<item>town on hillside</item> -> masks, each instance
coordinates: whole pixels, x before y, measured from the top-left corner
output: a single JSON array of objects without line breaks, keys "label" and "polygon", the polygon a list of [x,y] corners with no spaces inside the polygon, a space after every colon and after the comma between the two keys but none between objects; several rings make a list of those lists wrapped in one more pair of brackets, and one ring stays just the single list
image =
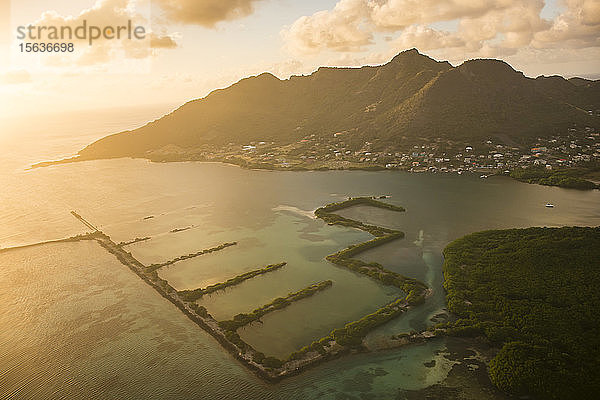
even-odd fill
[{"label": "town on hillside", "polygon": [[497,138],[490,138],[476,143],[438,138],[403,138],[393,144],[384,145],[367,141],[356,143],[349,131],[337,132],[329,136],[308,135],[295,142],[282,144],[265,141],[254,141],[244,144],[230,143],[224,146],[204,145],[198,148],[186,149],[170,146],[150,153],[149,157],[156,161],[173,161],[179,159],[210,161],[219,161],[249,167],[290,170],[347,169],[384,169],[420,172],[460,173],[464,172],[485,173],[498,173],[535,167],[553,170],[586,165],[590,163],[600,162],[600,134],[594,128],[586,127],[578,129],[573,128],[563,134],[538,138],[525,145],[509,144]]}]

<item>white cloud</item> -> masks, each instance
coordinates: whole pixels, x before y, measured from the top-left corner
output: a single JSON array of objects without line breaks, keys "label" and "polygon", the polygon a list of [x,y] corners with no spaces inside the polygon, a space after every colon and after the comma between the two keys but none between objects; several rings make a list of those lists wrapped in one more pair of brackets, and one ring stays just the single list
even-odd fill
[{"label": "white cloud", "polygon": [[325,49],[340,51],[356,51],[373,43],[373,34],[364,25],[368,23],[369,5],[363,0],[340,0],[332,11],[324,11],[318,12],[309,17],[304,16],[295,21],[292,26],[281,32],[289,47],[293,51],[301,53],[315,53]]},{"label": "white cloud", "polygon": [[[389,44],[394,52],[414,47],[427,51],[435,50],[439,55],[453,59],[459,53],[463,58],[476,56],[495,57],[512,55],[525,48],[540,49],[548,48],[561,49],[596,47],[600,46],[600,0],[564,0],[562,12],[552,20],[546,20],[540,15],[545,5],[544,0],[340,0],[332,10],[320,12],[300,18],[282,32],[288,48],[296,54],[316,53],[324,51],[347,52],[362,52],[370,46],[376,33],[393,34]],[[434,27],[450,21],[457,29],[444,30]]]},{"label": "white cloud", "polygon": [[[175,34],[166,33],[166,26],[179,23],[199,25],[213,28],[218,22],[232,20],[244,17],[253,13],[255,4],[263,0],[96,0],[93,6],[83,10],[78,15],[62,15],[54,11],[45,11],[38,20],[30,24],[39,27],[70,27],[73,31],[85,21],[88,27],[92,25],[100,28],[126,26],[130,20],[133,27],[140,26],[144,28],[145,36],[143,40],[131,39],[128,34],[120,39],[106,39],[103,34],[90,45],[89,38],[81,39],[74,37],[66,41],[75,43],[75,51],[71,54],[53,54],[44,58],[43,64],[57,66],[75,65],[84,66],[92,66],[105,65],[114,61],[121,62],[125,59],[140,60],[153,56],[161,49],[172,49],[178,47]],[[28,41],[47,41],[49,30],[44,30],[42,39],[27,37]],[[151,10],[156,14],[151,16]],[[33,34],[37,36],[37,29]],[[157,28],[154,32],[151,27]]]},{"label": "white cloud", "polygon": [[554,20],[550,28],[536,33],[533,42],[533,46],[537,48],[575,48],[600,47],[600,0],[566,0],[567,9]]},{"label": "white cloud", "polygon": [[386,1],[365,1],[369,6],[371,10],[371,18],[375,26],[381,29],[399,30],[410,25],[454,20],[460,18],[476,18],[484,15],[492,11],[510,8],[514,1],[506,0],[388,0]]},{"label": "white cloud", "polygon": [[450,32],[444,31],[439,31],[431,28],[425,25],[411,25],[402,31],[401,35],[397,39],[393,41],[393,46],[402,49],[415,47],[423,51],[442,48],[457,48],[465,46],[465,42],[460,36]]},{"label": "white cloud", "polygon": [[219,22],[232,20],[246,17],[254,12],[254,4],[263,0],[153,0],[155,4],[159,5],[166,13],[166,17],[172,22],[188,24],[194,24],[212,28]]},{"label": "white cloud", "polygon": [[[152,32],[150,27],[152,23],[150,16],[149,0],[97,0],[91,8],[85,9],[76,15],[63,15],[51,10],[45,12],[35,21],[23,26],[22,31],[26,34],[24,42],[33,42],[74,43],[74,52],[55,53],[47,54],[41,59],[43,64],[50,66],[66,66],[70,65],[91,66],[126,60],[140,60],[153,56],[158,48],[167,49],[178,47],[173,35],[165,34],[164,29],[159,32]],[[28,24],[33,26],[31,33],[28,28]],[[138,26],[137,36],[135,30]]]}]

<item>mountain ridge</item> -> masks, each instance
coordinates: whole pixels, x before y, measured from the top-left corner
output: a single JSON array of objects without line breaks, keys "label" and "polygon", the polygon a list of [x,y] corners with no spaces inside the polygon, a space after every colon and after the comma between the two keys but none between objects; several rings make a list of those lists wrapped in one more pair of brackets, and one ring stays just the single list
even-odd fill
[{"label": "mountain ridge", "polygon": [[488,137],[505,137],[516,143],[526,142],[533,137],[559,133],[574,126],[600,128],[600,87],[598,82],[577,78],[565,79],[557,76],[529,78],[502,60],[486,59],[469,60],[455,67],[446,61],[437,61],[412,49],[398,54],[387,63],[379,66],[345,67],[321,67],[311,74],[282,80],[267,72],[243,79],[226,88],[214,90],[205,97],[187,102],[172,112],[135,130],[120,132],[101,139],[82,149],[78,154],[81,160],[120,157],[141,157],[165,147],[193,148],[205,145],[245,144],[255,141],[268,141],[282,144],[295,142],[310,135],[326,138],[337,132],[346,132],[349,142],[363,143],[368,141],[382,147],[398,145],[404,138],[427,137],[441,137],[456,140],[478,140]]}]

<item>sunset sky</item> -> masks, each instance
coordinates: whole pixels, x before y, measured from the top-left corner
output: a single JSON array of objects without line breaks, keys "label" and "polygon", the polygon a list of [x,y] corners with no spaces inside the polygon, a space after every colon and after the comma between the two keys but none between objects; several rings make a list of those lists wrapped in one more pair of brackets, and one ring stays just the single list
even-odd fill
[{"label": "sunset sky", "polygon": [[[308,74],[319,66],[355,66],[388,62],[397,52],[415,47],[425,54],[457,64],[467,59],[486,57],[503,59],[529,76],[550,75],[597,77],[600,73],[600,0],[259,0],[18,0],[0,0],[0,117],[82,109],[135,106],[155,104],[176,105],[205,95],[215,88],[227,86],[243,77],[269,71],[283,79],[295,74]],[[148,40],[137,43],[125,40],[99,40],[90,46],[82,41],[75,42],[75,52],[66,55],[20,54],[16,28],[21,25],[76,26],[84,20],[99,25],[117,25],[129,19],[146,28]]]}]

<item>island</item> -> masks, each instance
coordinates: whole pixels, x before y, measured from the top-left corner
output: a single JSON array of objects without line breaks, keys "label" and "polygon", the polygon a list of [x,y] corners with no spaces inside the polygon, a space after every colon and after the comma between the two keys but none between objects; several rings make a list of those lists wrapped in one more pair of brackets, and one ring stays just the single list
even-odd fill
[{"label": "island", "polygon": [[[503,61],[490,59],[469,60],[455,67],[446,61],[437,61],[412,49],[400,53],[384,65],[355,68],[320,68],[312,74],[282,80],[268,73],[246,78],[226,88],[215,90],[205,97],[190,101],[168,114],[137,129],[115,133],[92,143],[68,159],[36,163],[34,167],[120,157],[142,158],[156,162],[200,161],[233,164],[244,168],[291,171],[364,170],[398,170],[410,172],[496,174],[523,174],[522,170],[556,171],[592,168],[600,163],[600,81],[556,76],[529,78]],[[598,179],[576,176],[567,180],[560,177],[545,177],[543,184],[590,189],[595,187],[579,179],[598,184]],[[524,179],[536,183],[533,177]]]},{"label": "island", "polygon": [[452,336],[477,337],[490,343],[498,349],[487,370],[493,385],[510,394],[545,399],[594,399],[600,390],[600,320],[597,315],[600,308],[600,228],[565,227],[561,228],[535,228],[486,231],[468,235],[448,245],[444,251],[444,286],[447,291],[447,309],[454,314],[456,320],[436,326],[437,332]]}]

